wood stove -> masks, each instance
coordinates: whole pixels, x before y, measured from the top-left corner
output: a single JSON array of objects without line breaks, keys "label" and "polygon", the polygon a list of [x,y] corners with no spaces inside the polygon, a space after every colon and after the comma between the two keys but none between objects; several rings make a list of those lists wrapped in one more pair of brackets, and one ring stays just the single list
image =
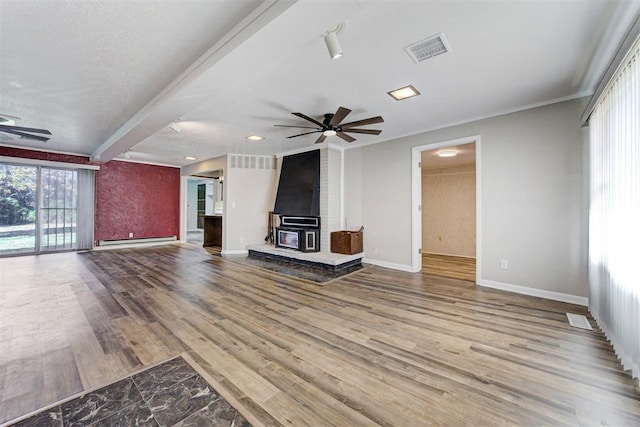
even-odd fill
[{"label": "wood stove", "polygon": [[320,217],[296,216],[280,215],[280,226],[276,227],[275,240],[275,246],[279,248],[287,248],[297,250],[303,252],[320,252],[320,238],[319,234],[320,228]]}]

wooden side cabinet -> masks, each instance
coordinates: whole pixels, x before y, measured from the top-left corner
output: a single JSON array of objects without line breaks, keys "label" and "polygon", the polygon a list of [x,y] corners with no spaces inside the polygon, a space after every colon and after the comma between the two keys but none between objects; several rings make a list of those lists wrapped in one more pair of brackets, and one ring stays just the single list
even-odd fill
[{"label": "wooden side cabinet", "polygon": [[222,216],[218,215],[203,215],[204,223],[204,235],[203,246],[211,246],[222,247]]}]

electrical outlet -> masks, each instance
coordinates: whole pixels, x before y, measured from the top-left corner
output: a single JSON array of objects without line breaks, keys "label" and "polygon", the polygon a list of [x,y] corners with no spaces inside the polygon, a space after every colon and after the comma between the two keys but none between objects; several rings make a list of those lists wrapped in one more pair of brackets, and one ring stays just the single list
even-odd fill
[{"label": "electrical outlet", "polygon": [[239,239],[240,243],[244,243],[244,237],[240,237]]},{"label": "electrical outlet", "polygon": [[501,261],[501,268],[503,269],[507,269],[509,268],[508,261],[509,260],[504,259],[502,260]]},{"label": "electrical outlet", "polygon": [[377,248],[373,248],[373,254],[377,254],[378,252]]},{"label": "electrical outlet", "polygon": [[129,238],[132,238],[134,235],[134,233],[132,232],[129,233]]}]

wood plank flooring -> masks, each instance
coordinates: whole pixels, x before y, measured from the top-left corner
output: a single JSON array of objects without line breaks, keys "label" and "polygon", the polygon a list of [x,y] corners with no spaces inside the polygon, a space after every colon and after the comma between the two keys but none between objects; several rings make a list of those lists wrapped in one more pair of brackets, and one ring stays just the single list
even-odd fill
[{"label": "wood plank flooring", "polygon": [[426,274],[416,274],[371,267],[322,286],[246,266],[225,257],[212,256],[195,244],[0,259],[0,424],[87,389],[102,385],[186,351],[220,386],[224,398],[237,404],[239,410],[266,425],[320,426],[417,425],[640,425],[640,393],[628,373],[623,371],[603,333],[572,328],[565,318],[566,311],[589,315],[582,307],[483,288],[468,282]]},{"label": "wood plank flooring", "polygon": [[423,253],[422,258],[422,271],[423,273],[470,281],[476,283],[476,259],[472,258],[437,254]]}]

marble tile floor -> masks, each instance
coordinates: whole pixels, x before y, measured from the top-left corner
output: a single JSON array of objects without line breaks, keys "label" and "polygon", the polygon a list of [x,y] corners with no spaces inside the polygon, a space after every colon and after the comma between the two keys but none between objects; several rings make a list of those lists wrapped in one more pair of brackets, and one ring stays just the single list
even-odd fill
[{"label": "marble tile floor", "polygon": [[320,284],[324,284],[330,281],[354,272],[361,270],[365,266],[359,265],[349,267],[339,271],[333,271],[311,266],[307,266],[284,260],[269,258],[257,258],[250,256],[229,256],[228,259],[247,265],[264,269],[278,273],[313,282]]},{"label": "marble tile floor", "polygon": [[182,357],[178,357],[104,387],[50,408],[9,426],[16,427],[67,427],[86,426],[105,427],[124,426],[165,427],[209,426],[242,427],[250,426],[249,422],[223,399]]}]

